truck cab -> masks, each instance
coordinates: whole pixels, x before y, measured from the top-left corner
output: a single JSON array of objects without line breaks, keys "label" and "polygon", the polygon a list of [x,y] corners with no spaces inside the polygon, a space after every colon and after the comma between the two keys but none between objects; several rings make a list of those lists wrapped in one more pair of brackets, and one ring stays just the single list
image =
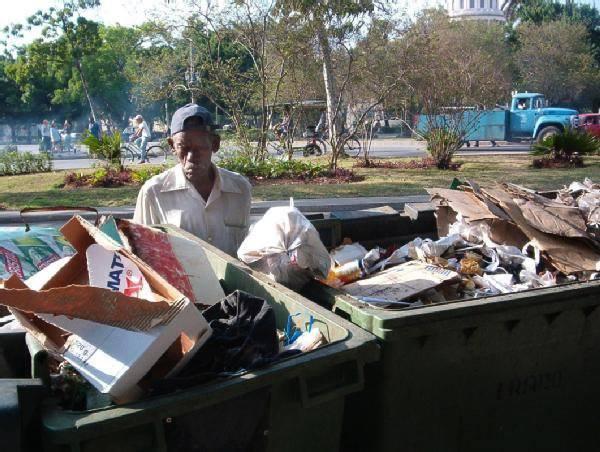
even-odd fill
[{"label": "truck cab", "polygon": [[562,131],[567,127],[572,127],[577,125],[577,111],[572,109],[562,108],[548,107],[548,102],[543,94],[535,93],[518,93],[513,96],[511,105],[508,135],[513,139],[534,139],[541,141],[549,136],[553,135]]}]

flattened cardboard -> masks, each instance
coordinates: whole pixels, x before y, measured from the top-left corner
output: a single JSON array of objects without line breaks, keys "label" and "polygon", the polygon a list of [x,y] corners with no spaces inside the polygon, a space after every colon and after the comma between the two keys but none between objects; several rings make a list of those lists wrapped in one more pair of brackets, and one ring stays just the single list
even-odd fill
[{"label": "flattened cardboard", "polygon": [[391,301],[401,301],[449,281],[460,279],[458,273],[438,266],[425,263],[421,261],[411,261],[382,271],[368,278],[343,286],[342,290],[355,297],[368,297]]},{"label": "flattened cardboard", "polygon": [[38,314],[50,314],[78,318],[133,331],[146,331],[156,326],[165,324],[172,320],[182,308],[186,301],[183,297],[171,303],[164,300],[151,303],[145,300],[126,296],[121,293],[107,289],[88,286],[71,285],[70,286],[37,291],[28,288],[18,289],[11,289],[7,287],[0,291],[0,304],[26,312]]},{"label": "flattened cardboard", "polygon": [[[22,281],[11,279],[0,292],[17,299],[20,307],[32,310],[28,312],[17,309],[11,309],[26,329],[51,350],[61,354],[99,390],[109,394],[118,403],[132,401],[142,393],[137,383],[153,368],[164,368],[170,377],[181,368],[210,336],[211,330],[206,321],[192,303],[141,260],[81,218],[75,216],[61,230],[78,252],[63,267],[48,274],[46,279],[39,275],[37,281],[42,293],[23,288]],[[135,262],[161,302],[151,302],[129,297],[111,290],[73,285],[87,279],[85,252],[88,246],[95,243],[118,252]],[[77,307],[66,308],[59,312],[89,319],[75,318],[59,315],[39,313],[39,306],[67,306],[71,304]],[[29,302],[21,295],[27,292],[36,298]],[[187,347],[173,346],[185,342]],[[180,353],[171,353],[176,348]],[[100,320],[109,324],[96,323]]]},{"label": "flattened cardboard", "polygon": [[556,269],[566,274],[582,271],[596,271],[600,270],[600,254],[594,250],[584,241],[572,238],[561,237],[541,231],[531,226],[524,216],[521,210],[514,201],[511,195],[501,188],[496,189],[487,189],[483,191],[485,195],[495,199],[510,216],[517,225],[540,250],[545,251],[548,257]]}]

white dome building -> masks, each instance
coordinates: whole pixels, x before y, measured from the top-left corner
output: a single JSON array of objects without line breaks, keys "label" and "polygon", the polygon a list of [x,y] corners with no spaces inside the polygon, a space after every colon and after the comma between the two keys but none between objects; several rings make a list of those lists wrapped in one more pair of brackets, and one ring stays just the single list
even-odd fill
[{"label": "white dome building", "polygon": [[449,16],[453,19],[471,19],[493,21],[500,21],[504,22],[506,20],[499,4],[501,0],[447,0],[448,2],[447,7]]}]

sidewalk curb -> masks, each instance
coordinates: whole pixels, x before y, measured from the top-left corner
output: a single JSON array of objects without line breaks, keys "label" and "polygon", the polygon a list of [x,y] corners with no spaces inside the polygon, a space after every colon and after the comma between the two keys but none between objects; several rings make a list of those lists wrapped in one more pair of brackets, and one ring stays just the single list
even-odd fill
[{"label": "sidewalk curb", "polygon": [[[401,211],[406,203],[420,203],[429,201],[429,195],[412,195],[411,196],[383,197],[343,198],[308,199],[295,199],[294,204],[300,211],[308,213],[340,211],[361,210],[384,206],[388,206]],[[76,213],[87,219],[94,219],[94,213],[73,211],[62,211],[60,212],[43,212],[26,214],[26,218],[29,223],[52,222],[67,221]],[[103,207],[98,209],[99,215],[111,215],[121,218],[132,219],[134,211],[134,206],[125,206],[123,207]],[[271,207],[289,205],[289,200],[276,200],[272,201],[256,201],[251,204],[251,215],[262,215]],[[0,211],[0,225],[15,224],[22,223],[19,211]]]}]

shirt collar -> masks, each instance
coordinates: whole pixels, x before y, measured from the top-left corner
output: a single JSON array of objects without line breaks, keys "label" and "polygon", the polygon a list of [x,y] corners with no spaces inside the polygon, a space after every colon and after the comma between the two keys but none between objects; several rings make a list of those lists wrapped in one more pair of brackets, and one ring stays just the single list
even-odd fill
[{"label": "shirt collar", "polygon": [[[170,170],[169,170],[162,185],[161,192],[167,192],[179,190],[195,189],[185,176],[182,165],[178,164]],[[215,182],[211,193],[219,191],[220,192],[241,193],[241,189],[227,173],[219,168],[214,163],[212,164],[215,174]]]}]

